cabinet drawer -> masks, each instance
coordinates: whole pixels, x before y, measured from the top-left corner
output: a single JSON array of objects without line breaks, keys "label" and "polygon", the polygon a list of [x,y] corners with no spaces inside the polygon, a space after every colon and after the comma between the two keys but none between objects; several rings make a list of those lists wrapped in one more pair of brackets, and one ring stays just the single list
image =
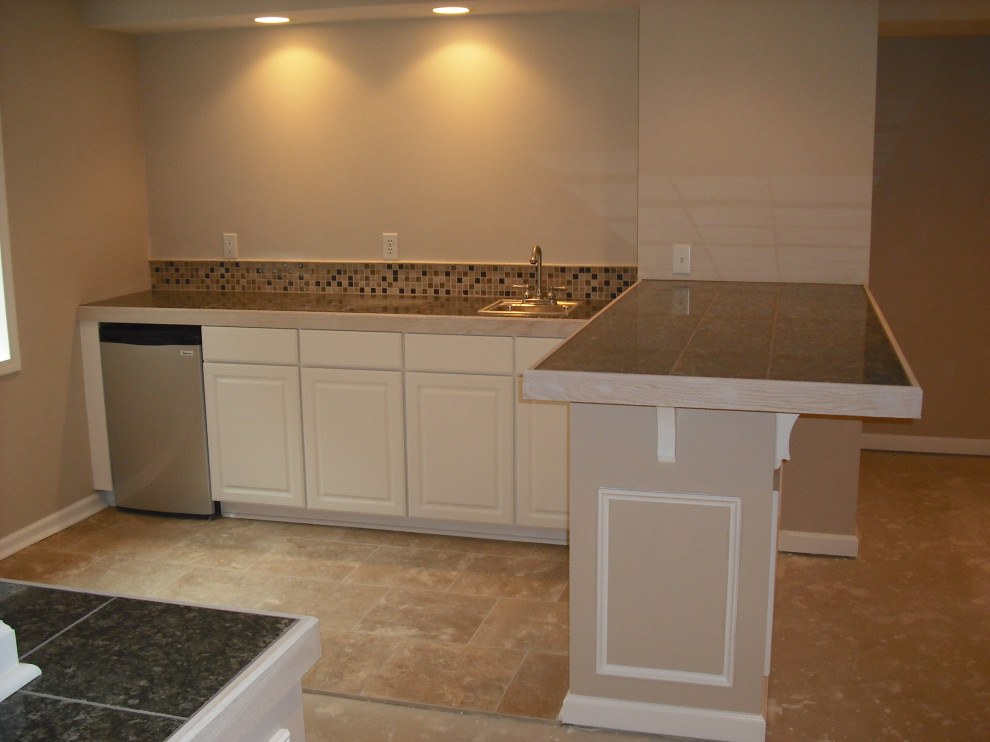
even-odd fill
[{"label": "cabinet drawer", "polygon": [[285,329],[224,327],[213,327],[203,326],[202,331],[204,361],[213,362],[245,363],[283,365],[296,365],[298,361],[297,329]]},{"label": "cabinet drawer", "polygon": [[564,339],[558,338],[517,337],[515,349],[515,374],[520,375],[564,342]]},{"label": "cabinet drawer", "polygon": [[300,359],[302,365],[339,368],[402,370],[402,345],[400,333],[379,332],[300,330]]},{"label": "cabinet drawer", "polygon": [[412,371],[454,372],[499,375],[511,375],[513,371],[513,338],[484,336],[411,334],[406,336],[406,369]]}]

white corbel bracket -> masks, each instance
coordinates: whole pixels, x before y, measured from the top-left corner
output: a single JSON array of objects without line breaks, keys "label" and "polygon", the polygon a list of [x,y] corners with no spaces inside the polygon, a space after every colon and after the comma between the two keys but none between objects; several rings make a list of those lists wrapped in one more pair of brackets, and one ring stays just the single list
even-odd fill
[{"label": "white corbel bracket", "polygon": [[676,451],[676,409],[668,407],[657,407],[657,461],[664,463],[674,463]]},{"label": "white corbel bracket", "polygon": [[800,414],[790,413],[776,413],[776,426],[775,469],[780,467],[784,459],[790,459],[789,442],[793,427]]}]

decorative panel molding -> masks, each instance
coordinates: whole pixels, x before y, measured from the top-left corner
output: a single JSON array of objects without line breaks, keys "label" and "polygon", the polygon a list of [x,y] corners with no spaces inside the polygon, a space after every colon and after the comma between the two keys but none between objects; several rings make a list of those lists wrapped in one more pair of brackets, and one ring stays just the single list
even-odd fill
[{"label": "decorative panel molding", "polygon": [[[706,494],[643,492],[600,488],[598,502],[598,590],[597,594],[598,632],[596,639],[596,670],[597,674],[648,680],[731,687],[733,683],[733,674],[741,537],[741,501],[740,497]],[[706,595],[710,602],[714,599],[724,611],[722,625],[717,629],[722,648],[716,671],[668,666],[651,666],[645,662],[647,655],[639,655],[645,663],[637,664],[614,657],[610,643],[610,625],[627,619],[630,613],[649,608],[649,595],[641,594],[643,601],[634,606],[626,604],[609,609],[614,586],[611,579],[618,550],[625,548],[626,543],[611,543],[610,525],[623,507],[649,505],[667,509],[662,516],[665,521],[688,512],[683,508],[708,509],[708,513],[697,511],[689,519],[693,528],[689,538],[705,543],[705,556],[716,559],[719,546],[725,560],[724,573],[725,595]],[[670,564],[676,567],[686,554],[671,551]],[[665,590],[661,575],[650,574],[650,580],[656,579],[657,591]],[[697,526],[717,512],[721,515],[704,524],[704,532],[697,532]],[[689,640],[688,637],[665,637],[671,644]],[[685,607],[672,596],[671,610]],[[661,653],[664,648],[657,642],[651,642]],[[641,622],[648,626],[651,620],[645,615]],[[693,623],[691,614],[687,613],[685,623]],[[624,582],[630,577],[625,571],[621,576]],[[675,522],[673,528],[680,529],[683,523]],[[700,638],[696,635],[689,638],[696,641]],[[713,537],[722,541],[712,543]]]}]

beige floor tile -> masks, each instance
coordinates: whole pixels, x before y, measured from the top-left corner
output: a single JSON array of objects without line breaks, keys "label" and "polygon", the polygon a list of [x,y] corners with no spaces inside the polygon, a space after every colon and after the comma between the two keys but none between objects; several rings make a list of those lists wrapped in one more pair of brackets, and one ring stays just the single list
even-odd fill
[{"label": "beige floor tile", "polygon": [[193,532],[171,549],[159,556],[161,561],[193,567],[207,567],[238,570],[248,569],[269,551],[271,540],[267,535],[246,529],[225,527],[217,529],[201,530]]},{"label": "beige floor tile", "polygon": [[436,541],[432,548],[448,551],[460,551],[473,554],[483,554],[512,557],[531,557],[538,556],[538,550],[546,545],[517,541],[467,537],[445,536]]},{"label": "beige floor tile", "polygon": [[0,561],[0,577],[30,582],[37,582],[49,584],[56,584],[93,563],[98,558],[90,554],[46,548],[42,542],[15,553]]},{"label": "beige floor tile", "polygon": [[422,591],[391,590],[382,599],[355,627],[358,631],[388,636],[424,639],[465,644],[470,640],[496,603],[491,598]]},{"label": "beige floor tile", "polygon": [[156,528],[150,524],[137,520],[118,523],[79,541],[71,548],[97,556],[110,556],[124,558],[165,559],[188,535],[187,531],[172,527]]},{"label": "beige floor tile", "polygon": [[569,607],[566,603],[505,599],[500,599],[471,640],[471,645],[563,654],[568,653],[569,631]]},{"label": "beige floor tile", "polygon": [[504,717],[481,713],[465,712],[304,693],[304,712],[306,727],[306,742],[662,742],[676,742],[671,738],[649,735],[626,734],[565,726],[550,721]]},{"label": "beige floor tile", "polygon": [[569,689],[569,664],[567,655],[528,653],[496,710],[500,713],[534,718],[557,719],[564,699]]},{"label": "beige floor tile", "polygon": [[140,597],[153,598],[167,585],[178,579],[189,571],[189,567],[139,559],[124,559],[116,557],[101,557],[79,570],[60,577],[59,584],[93,591]]},{"label": "beige floor tile", "polygon": [[303,678],[303,690],[317,690],[356,695],[360,694],[369,679],[375,675],[385,662],[401,644],[401,639],[357,632],[320,628],[322,656]]},{"label": "beige floor tile", "polygon": [[447,589],[462,572],[470,560],[469,555],[458,552],[428,549],[381,546],[347,578],[349,582],[399,588],[443,591]]},{"label": "beige floor tile", "polygon": [[567,585],[569,577],[568,563],[534,558],[524,558],[481,555],[476,555],[450,588],[451,592],[537,600],[554,601],[559,599]]},{"label": "beige floor tile", "polygon": [[441,537],[429,534],[411,532],[356,528],[343,528],[340,537],[340,541],[403,547],[429,548]]},{"label": "beige floor tile", "polygon": [[188,570],[178,578],[153,591],[153,597],[160,599],[219,606],[247,610],[255,609],[262,598],[278,588],[286,580],[283,578],[253,574],[240,570],[199,567]]},{"label": "beige floor tile", "polygon": [[406,640],[366,686],[364,695],[446,707],[494,711],[522,661],[523,653],[417,640]]},{"label": "beige floor tile", "polygon": [[253,571],[266,574],[287,575],[300,578],[340,582],[349,575],[379,548],[372,545],[298,536],[291,536],[271,545],[271,549],[252,566]]},{"label": "beige floor tile", "polygon": [[383,588],[359,585],[347,585],[331,582],[307,579],[287,578],[270,590],[259,594],[261,598],[257,605],[257,609],[285,613],[315,616],[325,629],[352,630],[379,601],[386,592]]},{"label": "beige floor tile", "polygon": [[42,540],[38,545],[46,548],[67,551],[83,551],[78,548],[78,544],[86,539],[106,530],[112,522],[99,523],[94,520],[94,516],[71,526]]}]

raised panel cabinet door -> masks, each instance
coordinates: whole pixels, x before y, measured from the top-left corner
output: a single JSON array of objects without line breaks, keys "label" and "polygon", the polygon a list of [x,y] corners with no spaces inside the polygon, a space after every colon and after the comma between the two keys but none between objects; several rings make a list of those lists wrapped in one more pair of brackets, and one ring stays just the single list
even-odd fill
[{"label": "raised panel cabinet door", "polygon": [[339,369],[305,368],[301,371],[307,502],[308,508],[403,516],[406,512],[404,438],[401,372]]},{"label": "raised panel cabinet door", "polygon": [[522,379],[517,377],[516,438],[516,470],[517,486],[516,525],[563,528],[568,526],[569,403],[527,400],[522,398]]},{"label": "raised panel cabinet door", "polygon": [[407,373],[406,379],[409,515],[415,517],[503,524],[513,524],[514,460],[514,381],[512,377],[431,373]]},{"label": "raised panel cabinet door", "polygon": [[300,507],[305,505],[299,375],[298,367],[237,364],[205,363],[204,368],[205,394],[211,482],[214,500]]}]

